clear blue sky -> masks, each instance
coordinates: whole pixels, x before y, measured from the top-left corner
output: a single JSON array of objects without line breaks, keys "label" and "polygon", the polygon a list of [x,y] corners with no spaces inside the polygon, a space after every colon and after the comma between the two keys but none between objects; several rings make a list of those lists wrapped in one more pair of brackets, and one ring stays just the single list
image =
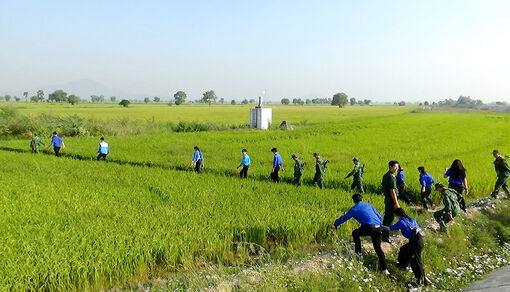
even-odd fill
[{"label": "clear blue sky", "polygon": [[465,95],[486,100],[510,100],[510,1],[304,1],[42,1],[20,1],[0,0],[0,91],[19,91],[40,86],[65,83],[76,79],[91,79],[126,92],[167,97],[178,90],[185,90],[192,99],[197,98],[206,90],[214,89],[218,96],[228,99],[256,98],[264,89],[268,99],[330,97],[337,92],[344,92],[353,97],[383,101],[406,100],[435,100]]}]

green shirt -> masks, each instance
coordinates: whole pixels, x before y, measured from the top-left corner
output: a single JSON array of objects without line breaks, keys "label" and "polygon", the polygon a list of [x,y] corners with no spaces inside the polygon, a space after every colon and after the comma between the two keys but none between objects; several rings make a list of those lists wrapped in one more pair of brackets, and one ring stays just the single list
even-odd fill
[{"label": "green shirt", "polygon": [[299,160],[295,160],[294,171],[294,176],[300,176],[302,175],[302,171],[304,167],[304,164],[298,159]]},{"label": "green shirt", "polygon": [[31,140],[30,143],[30,147],[33,148],[38,148],[40,145],[44,145],[42,141],[38,136],[34,136]]},{"label": "green shirt", "polygon": [[383,176],[382,183],[382,189],[385,196],[390,197],[391,197],[390,189],[394,189],[396,195],[398,196],[398,191],[396,183],[396,178],[394,174],[389,171]]},{"label": "green shirt", "polygon": [[347,178],[351,176],[353,176],[354,181],[360,181],[362,180],[364,165],[359,163],[355,165],[353,169],[345,178]]},{"label": "green shirt", "polygon": [[510,168],[506,160],[501,156],[499,156],[494,162],[494,164],[495,170],[499,178],[500,177],[506,177],[510,176]]},{"label": "green shirt", "polygon": [[319,157],[316,161],[316,174],[324,175],[325,171],[325,162],[320,158]]},{"label": "green shirt", "polygon": [[460,207],[457,199],[457,195],[455,191],[451,189],[447,188],[445,188],[442,193],[443,197],[444,211],[447,213],[452,215],[452,217],[453,217],[457,216],[460,212]]}]

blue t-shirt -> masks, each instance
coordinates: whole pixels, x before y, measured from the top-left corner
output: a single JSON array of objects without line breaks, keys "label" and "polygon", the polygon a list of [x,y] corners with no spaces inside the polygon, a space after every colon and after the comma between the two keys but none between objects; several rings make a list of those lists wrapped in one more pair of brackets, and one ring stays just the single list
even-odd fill
[{"label": "blue t-shirt", "polygon": [[275,168],[277,166],[281,166],[283,165],[282,158],[280,154],[276,153],[274,156],[273,163],[273,168]]},{"label": "blue t-shirt", "polygon": [[402,217],[397,223],[391,226],[390,225],[390,230],[394,231],[397,230],[401,230],[403,236],[409,239],[415,238],[414,237],[414,232],[411,230],[419,226],[417,222],[414,218],[409,219],[405,217]]},{"label": "blue t-shirt", "polygon": [[243,158],[240,164],[241,165],[249,166],[251,164],[251,160],[248,154],[247,153],[243,155]]},{"label": "blue t-shirt", "polygon": [[465,177],[465,175],[458,178],[456,178],[452,177],[452,171],[450,167],[445,173],[445,176],[449,177],[449,183],[452,184],[462,185]]},{"label": "blue t-shirt", "polygon": [[382,217],[375,209],[372,205],[362,202],[358,202],[345,214],[339,218],[333,223],[335,227],[342,224],[346,221],[353,217],[360,223],[363,225],[370,225],[377,226],[382,224]]},{"label": "blue t-shirt", "polygon": [[202,152],[198,150],[195,150],[192,160],[193,161],[195,162],[199,160],[203,161],[204,160]]},{"label": "blue t-shirt", "polygon": [[55,147],[61,147],[63,141],[61,137],[57,136],[53,136],[51,142],[51,144]]},{"label": "blue t-shirt", "polygon": [[397,172],[396,178],[398,183],[403,184],[405,184],[405,176],[403,171],[398,171],[400,172]]},{"label": "blue t-shirt", "polygon": [[420,173],[420,179],[419,179],[421,186],[426,187],[428,187],[432,185],[435,181],[433,177],[428,173],[427,173],[424,175]]}]

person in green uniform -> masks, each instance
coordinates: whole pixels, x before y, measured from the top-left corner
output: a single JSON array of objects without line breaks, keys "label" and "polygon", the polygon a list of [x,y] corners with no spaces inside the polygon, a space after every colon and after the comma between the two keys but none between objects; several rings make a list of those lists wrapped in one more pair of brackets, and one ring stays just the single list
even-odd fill
[{"label": "person in green uniform", "polygon": [[293,183],[297,186],[300,186],[301,184],[302,171],[303,171],[305,164],[305,163],[300,161],[297,155],[293,154],[292,153],[292,158],[295,162],[294,167],[294,179]]},{"label": "person in green uniform", "polygon": [[360,164],[358,158],[354,157],[353,159],[354,167],[352,171],[351,171],[344,179],[350,178],[348,177],[353,176],[353,181],[351,185],[351,191],[357,188],[357,189],[360,193],[364,193],[364,191],[362,183],[362,178],[364,170],[364,164]]},{"label": "person in green uniform", "polygon": [[495,158],[494,165],[497,176],[497,180],[495,184],[494,190],[491,194],[492,197],[496,198],[499,192],[500,188],[504,188],[503,189],[507,196],[507,198],[510,198],[510,191],[507,185],[508,178],[510,177],[510,167],[505,159],[509,157],[504,157],[500,154],[499,150],[493,150],[493,155]]},{"label": "person in green uniform", "polygon": [[39,148],[41,145],[45,146],[45,145],[40,138],[37,133],[34,133],[34,135],[30,142],[30,146],[32,153],[39,153]]},{"label": "person in green uniform", "polygon": [[452,189],[447,188],[446,189],[442,183],[435,183],[435,189],[441,193],[444,205],[444,209],[434,212],[434,216],[435,220],[439,223],[440,227],[440,231],[448,233],[448,230],[446,224],[452,221],[460,212],[460,208],[458,200],[456,191]]},{"label": "person in green uniform", "polygon": [[[385,207],[384,215],[383,220],[383,225],[388,226],[392,225],[394,218],[394,211],[398,208],[400,208],[400,206],[397,199],[398,195],[398,191],[396,178],[396,174],[399,168],[399,165],[397,161],[389,161],[388,165],[389,169],[387,173],[385,173],[382,179],[382,190],[385,197],[384,199]],[[390,243],[389,234],[389,230],[383,230],[382,241]]]},{"label": "person in green uniform", "polygon": [[313,153],[313,157],[314,156],[316,160],[316,164],[315,171],[316,169],[315,175],[313,181],[314,185],[319,187],[321,190],[323,187],[323,183],[325,171],[327,167],[327,162],[328,164],[329,160],[325,161],[321,159],[319,153]]}]

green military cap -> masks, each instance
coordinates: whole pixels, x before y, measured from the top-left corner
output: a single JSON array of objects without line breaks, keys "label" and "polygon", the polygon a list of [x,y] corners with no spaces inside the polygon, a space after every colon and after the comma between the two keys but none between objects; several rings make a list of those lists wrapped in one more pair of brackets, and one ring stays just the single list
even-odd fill
[{"label": "green military cap", "polygon": [[498,149],[494,149],[492,153],[500,153]]},{"label": "green military cap", "polygon": [[319,156],[319,153],[315,152],[314,151],[313,156]]},{"label": "green military cap", "polygon": [[355,157],[351,160],[354,161],[358,161],[360,160],[356,157]]},{"label": "green military cap", "polygon": [[444,189],[444,185],[441,183],[436,183],[435,186],[436,189],[440,187],[443,187]]},{"label": "green military cap", "polygon": [[292,154],[291,158],[297,158],[297,155],[293,154]]}]

